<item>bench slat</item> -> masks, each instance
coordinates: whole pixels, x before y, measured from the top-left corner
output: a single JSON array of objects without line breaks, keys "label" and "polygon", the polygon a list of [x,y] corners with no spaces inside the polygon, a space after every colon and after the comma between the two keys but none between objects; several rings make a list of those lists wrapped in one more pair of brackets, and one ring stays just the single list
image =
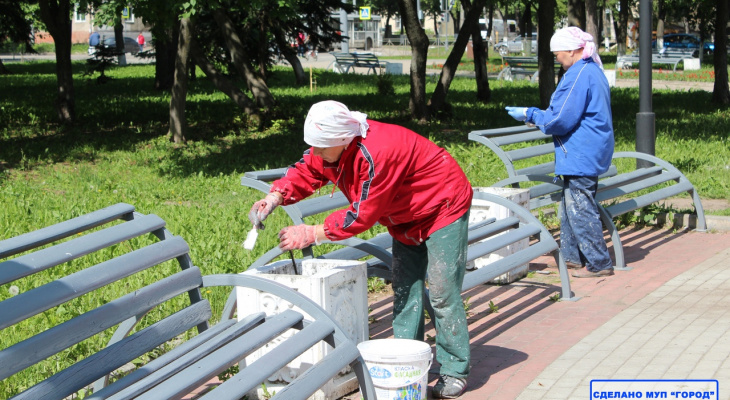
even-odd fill
[{"label": "bench slat", "polygon": [[530,224],[520,226],[520,228],[512,230],[501,235],[493,237],[487,241],[474,243],[473,245],[469,246],[467,254],[467,261],[471,261],[475,259],[492,253],[506,246],[514,243],[520,240],[531,237],[541,232],[541,227]]},{"label": "bench slat", "polygon": [[[90,395],[84,398],[86,400],[105,400],[125,389],[130,387],[135,383],[172,362],[185,355],[210,339],[215,338],[222,332],[228,329],[237,322],[233,319],[221,321],[202,333],[189,340],[185,341],[176,347],[165,353],[120,379],[114,382],[114,385],[107,386],[100,390],[96,390]],[[264,317],[262,312],[248,317],[259,317],[262,321]]]},{"label": "bench slat", "polygon": [[245,177],[258,180],[269,182],[274,180],[279,179],[285,175],[287,167],[282,167],[284,168],[279,168],[266,170],[245,172],[244,175]]},{"label": "bench slat", "polygon": [[549,175],[554,173],[554,165],[555,165],[554,161],[548,162],[516,170],[515,173],[518,175]]},{"label": "bench slat", "polygon": [[663,169],[661,166],[651,166],[653,167],[642,168],[632,171],[620,174],[607,179],[604,179],[599,182],[598,191],[605,191],[622,185],[631,183],[661,173]]},{"label": "bench slat", "polygon": [[[185,370],[196,364],[200,365],[203,360],[215,351],[220,351],[226,346],[236,341],[240,342],[238,354],[244,354],[238,358],[230,357],[221,360],[221,367],[234,364],[238,359],[242,359],[262,345],[269,342],[289,329],[298,325],[303,321],[303,315],[290,309],[266,319],[264,313],[258,313],[235,324],[226,330],[214,335],[207,335],[207,331],[201,335],[208,336],[204,342],[179,358],[174,360],[162,368],[144,377],[133,385],[111,397],[107,400],[117,400],[133,398],[144,395],[149,396],[149,392],[152,387],[172,379],[179,373],[186,374]],[[186,386],[191,388],[186,391],[178,387],[172,388],[168,391],[168,398],[184,395],[206,382],[213,376],[204,371],[198,370],[195,379],[190,379]],[[177,394],[170,394],[174,392],[181,392]]]},{"label": "bench slat", "polygon": [[8,257],[33,248],[39,247],[48,243],[68,237],[80,232],[99,226],[114,220],[130,218],[135,207],[124,203],[120,203],[115,205],[90,213],[53,225],[38,230],[0,241],[0,259]]},{"label": "bench slat", "polygon": [[[462,287],[462,292],[468,290],[485,283],[521,265],[528,263],[536,258],[555,250],[555,242],[540,241],[531,245],[525,249],[498,260],[481,268],[469,272],[465,275]],[[565,289],[567,284],[563,283],[564,292],[570,293],[569,289]]]},{"label": "bench slat", "polygon": [[96,251],[135,237],[160,229],[165,226],[165,222],[156,215],[145,215],[119,225],[114,226],[44,249],[0,263],[0,285],[19,279],[55,266],[81,257]]},{"label": "bench slat", "polygon": [[168,341],[199,324],[207,321],[211,316],[210,305],[206,299],[180,311],[93,354],[88,357],[42,381],[15,397],[18,400],[35,400],[47,398],[57,399],[67,397],[143,354]]},{"label": "bench slat", "polygon": [[327,211],[333,211],[340,208],[348,206],[350,204],[348,200],[341,191],[336,191],[331,198],[328,195],[305,199],[295,204],[300,211],[301,217],[306,217],[318,214]]},{"label": "bench slat", "polygon": [[3,306],[0,310],[0,330],[13,324],[94,290],[145,269],[187,253],[189,249],[188,244],[181,238],[177,237],[172,239],[156,243],[93,266],[7,299],[3,301]]},{"label": "bench slat", "polygon": [[[268,342],[283,332],[278,324],[271,329],[267,323],[256,328],[246,335],[246,340],[234,340],[217,350],[208,354],[204,358],[167,380],[164,385],[158,385],[137,397],[138,400],[152,400],[174,398],[184,395],[207,381],[211,377],[216,375],[229,366],[244,358],[250,350]],[[226,386],[235,386],[235,393],[239,396],[229,398],[238,399],[252,389],[256,387],[270,376],[313,345],[334,332],[334,328],[331,323],[324,321],[315,321],[272,349],[260,358],[226,381],[231,383]],[[290,320],[288,326],[292,327],[296,325],[297,320]],[[228,397],[215,395],[215,399],[224,399]]]},{"label": "bench slat", "polygon": [[469,244],[482,240],[487,239],[492,236],[496,235],[506,230],[519,227],[520,219],[514,216],[510,216],[499,220],[485,226],[469,231],[467,240]]},{"label": "bench slat", "polygon": [[661,184],[679,178],[679,176],[673,173],[666,171],[664,171],[660,174],[631,183],[606,190],[602,190],[597,193],[596,198],[599,201],[605,201],[616,198]]},{"label": "bench slat", "polygon": [[512,150],[506,152],[513,161],[526,159],[539,156],[553,154],[555,150],[555,145],[551,142],[540,145],[536,145],[528,147]]},{"label": "bench slat", "polygon": [[617,204],[606,207],[606,211],[613,217],[618,216],[637,209],[641,208],[658,201],[693,189],[693,186],[687,181],[683,181],[677,184],[657,190],[638,197],[623,201]]},{"label": "bench slat", "polygon": [[109,328],[113,327],[129,318],[143,314],[158,305],[180,294],[200,286],[202,282],[200,271],[195,268],[183,271],[128,294],[36,335],[5,349],[0,352],[0,380],[7,378],[23,369]]},{"label": "bench slat", "polygon": [[[288,385],[276,393],[271,400],[280,399],[307,399],[313,394],[322,386],[340,371],[350,364],[347,360],[356,359],[360,354],[357,347],[353,346],[339,347],[329,353],[318,363],[308,369]],[[215,392],[208,395],[210,400],[216,400],[220,398]],[[236,400],[235,396],[230,399]]]}]

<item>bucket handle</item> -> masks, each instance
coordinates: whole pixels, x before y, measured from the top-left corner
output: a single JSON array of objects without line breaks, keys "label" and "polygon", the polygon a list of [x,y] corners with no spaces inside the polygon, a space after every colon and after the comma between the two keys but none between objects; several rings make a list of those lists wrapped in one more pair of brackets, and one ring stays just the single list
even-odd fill
[{"label": "bucket handle", "polygon": [[[411,383],[419,381],[429,372],[430,368],[432,365],[432,361],[429,361],[429,363],[427,367],[424,372],[417,377],[417,379],[414,379]],[[404,386],[400,385],[390,386],[378,383],[374,383],[375,386],[380,387],[386,389],[396,389]]]}]

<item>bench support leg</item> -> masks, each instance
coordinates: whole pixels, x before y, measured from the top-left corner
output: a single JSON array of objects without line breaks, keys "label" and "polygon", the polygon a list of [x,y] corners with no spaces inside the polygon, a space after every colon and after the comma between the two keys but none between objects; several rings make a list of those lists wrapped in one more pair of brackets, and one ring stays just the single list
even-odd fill
[{"label": "bench support leg", "polygon": [[613,222],[611,217],[605,209],[605,208],[599,205],[598,209],[602,220],[608,231],[613,245],[613,249],[615,257],[615,263],[614,270],[627,271],[633,269],[626,265],[624,256],[623,247],[618,231]]},{"label": "bench support leg", "polygon": [[575,296],[571,290],[570,285],[570,277],[565,262],[561,253],[559,249],[556,249],[551,253],[554,258],[558,267],[561,283],[561,287],[562,291],[560,301],[576,301],[580,299],[580,297]]},{"label": "bench support leg", "polygon": [[690,194],[693,200],[697,214],[697,225],[695,230],[699,232],[706,232],[707,228],[705,216],[703,208],[701,202],[700,198],[696,190],[691,190]]}]

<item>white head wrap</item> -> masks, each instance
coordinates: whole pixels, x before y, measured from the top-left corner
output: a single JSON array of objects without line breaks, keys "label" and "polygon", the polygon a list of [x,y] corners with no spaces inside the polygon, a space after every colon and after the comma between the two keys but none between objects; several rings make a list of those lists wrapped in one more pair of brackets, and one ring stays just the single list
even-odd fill
[{"label": "white head wrap", "polygon": [[344,104],[334,101],[329,100],[317,103],[312,106],[309,111],[304,124],[304,141],[309,145],[314,147],[325,148],[349,144],[355,137],[359,136],[366,137],[369,126],[366,120],[367,115],[356,111],[350,111]]},{"label": "white head wrap", "polygon": [[583,49],[582,59],[590,58],[597,63],[600,68],[603,69],[603,65],[597,52],[597,49],[592,35],[583,31],[577,27],[568,27],[557,30],[552,37],[550,43],[550,49],[552,52],[559,51],[568,51],[572,50]]}]

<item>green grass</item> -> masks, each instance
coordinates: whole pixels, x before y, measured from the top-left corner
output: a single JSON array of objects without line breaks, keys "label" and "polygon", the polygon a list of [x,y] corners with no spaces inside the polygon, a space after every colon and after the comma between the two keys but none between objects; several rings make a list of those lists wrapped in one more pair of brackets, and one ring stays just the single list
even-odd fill
[{"label": "green grass", "polygon": [[[475,85],[472,79],[456,78],[447,96],[452,108],[450,118],[419,125],[408,118],[409,77],[392,76],[393,96],[379,96],[377,77],[316,71],[317,90],[311,93],[308,85],[296,88],[291,71],[275,68],[269,82],[278,104],[271,112],[272,123],[261,132],[249,129],[245,115],[201,76],[190,84],[187,113],[190,130],[187,145],[171,144],[167,137],[169,94],[153,89],[154,65],[134,65],[110,68],[107,73],[113,80],[98,86],[93,77],[82,77],[84,63],[75,63],[74,85],[78,123],[70,127],[56,125],[53,101],[57,89],[53,62],[6,64],[15,74],[0,77],[0,192],[0,239],[8,238],[122,201],[133,205],[144,214],[155,213],[165,220],[170,231],[188,240],[193,261],[206,274],[240,272],[277,243],[276,233],[288,220],[280,209],[270,218],[253,251],[246,251],[240,246],[251,226],[246,216],[252,203],[263,195],[240,185],[240,178],[245,171],[283,166],[297,160],[306,146],[302,139],[302,125],[309,106],[318,100],[335,99],[378,120],[404,125],[426,136],[447,149],[461,165],[474,186],[487,186],[507,176],[499,160],[484,147],[466,139],[470,130],[516,125],[503,109],[508,105],[526,106],[539,104],[537,86],[522,82],[490,81],[493,101],[487,105],[474,101]],[[710,103],[711,93],[699,91],[683,92],[655,91],[652,104],[656,113],[656,154],[683,170],[703,198],[730,198],[730,144],[730,111]],[[612,89],[612,98],[617,150],[634,150],[638,89]],[[55,360],[26,376],[24,372],[0,383],[0,397],[7,397],[29,382],[70,360]],[[0,348],[5,348],[30,332],[0,335]],[[213,293],[213,305],[220,311],[225,294]],[[9,285],[0,286],[0,301],[11,295]],[[39,282],[21,282],[17,289],[27,291]],[[435,78],[428,78],[428,94],[435,88]],[[730,216],[730,209],[712,213]],[[630,170],[630,161],[618,166]],[[74,359],[84,354],[72,353]]]}]

